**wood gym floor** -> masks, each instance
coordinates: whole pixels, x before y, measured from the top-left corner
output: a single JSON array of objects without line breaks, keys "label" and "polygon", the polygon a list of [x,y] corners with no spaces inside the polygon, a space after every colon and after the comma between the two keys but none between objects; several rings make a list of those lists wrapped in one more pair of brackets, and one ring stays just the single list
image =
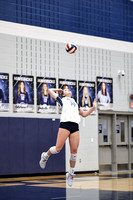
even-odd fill
[{"label": "wood gym floor", "polygon": [[76,174],[72,187],[67,186],[65,177],[64,175],[56,176],[43,176],[39,177],[9,178],[0,178],[0,200],[68,200],[124,200],[133,200],[133,172],[123,172],[119,173],[106,173],[96,174],[98,173],[92,174]]}]

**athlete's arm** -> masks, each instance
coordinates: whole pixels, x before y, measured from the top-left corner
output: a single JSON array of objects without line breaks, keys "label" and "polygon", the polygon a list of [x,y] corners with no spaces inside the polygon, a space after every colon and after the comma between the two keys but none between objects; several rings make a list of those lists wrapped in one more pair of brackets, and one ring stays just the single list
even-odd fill
[{"label": "athlete's arm", "polygon": [[93,107],[91,108],[87,111],[85,111],[81,109],[80,108],[79,113],[82,117],[86,117],[92,113],[95,109],[97,105],[96,100],[94,98]]},{"label": "athlete's arm", "polygon": [[58,94],[55,93],[58,92],[60,94],[64,91],[61,89],[50,88],[52,89],[48,89],[48,91],[51,97],[56,100],[56,99],[58,95]]}]

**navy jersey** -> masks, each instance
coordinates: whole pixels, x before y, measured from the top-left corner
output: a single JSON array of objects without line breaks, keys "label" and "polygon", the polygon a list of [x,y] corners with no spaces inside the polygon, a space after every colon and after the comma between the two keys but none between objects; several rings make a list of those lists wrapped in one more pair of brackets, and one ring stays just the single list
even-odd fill
[{"label": "navy jersey", "polygon": [[42,96],[41,94],[40,103],[41,105],[45,105],[43,104],[48,105],[50,104],[50,99],[48,94],[48,96],[46,95]]},{"label": "navy jersey", "polygon": [[29,104],[29,99],[27,91],[25,96],[24,92],[20,92],[20,95],[17,99],[17,103],[22,103]]}]

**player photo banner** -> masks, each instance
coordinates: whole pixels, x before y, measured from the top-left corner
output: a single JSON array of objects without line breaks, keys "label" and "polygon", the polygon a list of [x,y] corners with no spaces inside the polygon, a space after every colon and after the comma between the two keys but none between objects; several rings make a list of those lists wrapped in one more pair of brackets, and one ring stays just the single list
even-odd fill
[{"label": "player photo banner", "polygon": [[5,73],[0,73],[0,112],[8,112],[9,110],[9,74]]},{"label": "player photo banner", "polygon": [[97,77],[97,92],[98,108],[101,110],[112,110],[113,108],[113,79],[111,78],[103,77],[105,78],[101,77]]},{"label": "player photo banner", "polygon": [[79,103],[80,107],[84,110],[88,110],[93,106],[93,102],[95,98],[95,82],[83,81],[78,81],[78,85],[79,97]]},{"label": "player photo banner", "polygon": [[[76,93],[77,84],[76,80],[63,79],[59,79],[58,84],[59,82],[59,88],[63,90],[63,89],[68,88],[70,89],[68,90],[70,90],[72,94],[72,98],[76,101],[77,101],[77,91]],[[59,108],[59,113],[61,113],[61,108]]]},{"label": "player photo banner", "polygon": [[52,88],[56,88],[56,79],[54,78],[50,78],[38,77],[36,78],[37,86],[37,112],[40,113],[56,113],[57,111],[56,107],[56,103],[54,99],[49,95],[48,90],[48,89]]},{"label": "player photo banner", "polygon": [[16,112],[30,113],[34,112],[34,78],[33,76],[21,75],[13,75],[13,111]]}]

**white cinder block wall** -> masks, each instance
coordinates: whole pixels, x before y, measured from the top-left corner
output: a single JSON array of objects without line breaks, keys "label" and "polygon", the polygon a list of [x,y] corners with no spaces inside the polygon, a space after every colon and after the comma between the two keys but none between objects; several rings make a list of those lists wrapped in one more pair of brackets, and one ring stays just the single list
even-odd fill
[{"label": "white cinder block wall", "polygon": [[[96,76],[111,77],[113,78],[113,91],[114,111],[133,111],[129,109],[129,96],[133,89],[133,47],[132,43],[113,40],[67,32],[48,29],[30,26],[8,22],[0,21],[0,72],[6,72],[10,74],[10,113],[0,113],[0,116],[47,118],[59,118],[60,114],[54,114],[50,115],[46,114],[42,115],[36,113],[13,113],[12,94],[12,74],[20,74],[38,76],[43,76],[60,78],[73,79],[75,80],[96,81]],[[77,162],[76,171],[87,171],[98,170],[98,114],[97,113],[85,119],[81,118],[80,129],[80,143]],[[78,49],[76,53],[72,55],[67,54],[65,50],[65,45],[68,41],[77,44]],[[66,142],[66,171],[69,167],[69,159],[70,155],[68,141]],[[125,77],[118,77],[118,70],[125,70]],[[35,94],[34,95],[36,99],[36,83],[34,83]],[[58,80],[57,82],[57,88],[58,86]],[[36,107],[36,100],[35,104]]]}]

